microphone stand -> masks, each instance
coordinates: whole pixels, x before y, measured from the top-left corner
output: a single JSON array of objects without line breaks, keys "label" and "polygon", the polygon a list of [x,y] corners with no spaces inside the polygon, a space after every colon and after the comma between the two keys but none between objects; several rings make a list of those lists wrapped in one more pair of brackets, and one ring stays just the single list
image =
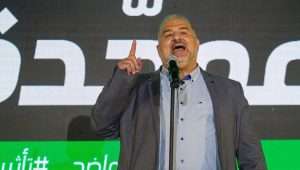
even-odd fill
[{"label": "microphone stand", "polygon": [[170,136],[169,141],[170,139],[169,145],[170,143],[169,150],[169,170],[175,170],[173,169],[174,163],[174,128],[175,118],[174,114],[175,100],[175,91],[179,86],[181,82],[178,77],[177,79],[173,79],[170,83],[171,91],[171,97],[170,114]]}]

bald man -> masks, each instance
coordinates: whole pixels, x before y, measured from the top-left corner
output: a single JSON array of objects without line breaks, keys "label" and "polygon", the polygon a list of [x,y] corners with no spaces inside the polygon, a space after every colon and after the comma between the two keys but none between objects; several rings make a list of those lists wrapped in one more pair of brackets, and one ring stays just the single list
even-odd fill
[{"label": "bald man", "polygon": [[196,61],[200,42],[189,20],[183,16],[177,15],[170,15],[163,20],[159,29],[157,50],[162,62],[161,68],[155,72],[147,73],[141,73],[143,65],[141,60],[136,55],[136,41],[133,42],[128,56],[119,62],[114,70],[112,77],[103,90],[99,97],[92,113],[92,122],[98,133],[104,139],[113,139],[120,138],[121,146],[119,165],[119,170],[169,170],[169,138],[170,116],[170,83],[168,73],[168,63],[170,56],[175,56],[179,71],[179,77],[183,82],[177,91],[176,104],[177,111],[175,125],[175,170],[235,170],[236,162],[241,170],[265,170],[264,160],[258,140],[249,121],[251,115],[248,111],[248,103],[243,93],[242,87],[238,82],[210,74],[201,69]]}]

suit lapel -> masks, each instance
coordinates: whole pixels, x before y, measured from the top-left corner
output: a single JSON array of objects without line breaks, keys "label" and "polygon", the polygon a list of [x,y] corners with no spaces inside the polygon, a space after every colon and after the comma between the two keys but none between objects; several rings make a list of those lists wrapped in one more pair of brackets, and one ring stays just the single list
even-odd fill
[{"label": "suit lapel", "polygon": [[156,142],[154,148],[156,151],[156,156],[155,161],[156,169],[158,168],[159,160],[159,151],[160,133],[160,110],[159,112],[160,104],[160,71],[158,70],[151,74],[149,81],[151,89],[150,88],[150,93],[151,97],[150,97],[152,101],[151,102],[153,121],[153,126],[155,134],[155,140]]},{"label": "suit lapel", "polygon": [[159,126],[160,118],[159,114],[160,100],[160,75],[158,70],[151,75],[149,80],[151,84],[151,93],[149,94],[153,95],[151,97],[152,101],[153,117],[154,123],[153,121],[154,128],[156,135],[157,138],[159,138],[160,127]]},{"label": "suit lapel", "polygon": [[220,107],[221,101],[219,100],[223,97],[218,93],[218,89],[216,87],[216,79],[211,75],[200,68],[200,70],[202,74],[209,92],[210,96],[212,101],[214,114],[214,118],[216,133],[217,142],[218,146],[217,146],[220,162],[221,169],[223,169],[224,165],[223,166],[224,160],[224,155],[223,151],[224,149],[222,144],[224,143],[223,140],[224,139],[222,129],[223,125],[222,124],[222,117]]}]

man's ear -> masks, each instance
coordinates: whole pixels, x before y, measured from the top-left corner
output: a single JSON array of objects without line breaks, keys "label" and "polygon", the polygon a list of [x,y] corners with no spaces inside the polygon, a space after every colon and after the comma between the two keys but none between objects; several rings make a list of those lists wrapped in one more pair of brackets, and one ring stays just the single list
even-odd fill
[{"label": "man's ear", "polygon": [[165,62],[163,61],[164,59],[162,56],[162,52],[159,44],[157,44],[156,47],[158,53],[161,60],[162,64]]},{"label": "man's ear", "polygon": [[158,43],[156,46],[157,51],[160,57],[161,53],[159,44]]}]

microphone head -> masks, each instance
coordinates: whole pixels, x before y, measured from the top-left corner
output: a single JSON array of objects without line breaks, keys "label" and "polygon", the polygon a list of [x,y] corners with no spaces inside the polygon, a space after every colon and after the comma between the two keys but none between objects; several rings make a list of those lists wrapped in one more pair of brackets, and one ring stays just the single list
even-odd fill
[{"label": "microphone head", "polygon": [[168,59],[168,67],[169,75],[169,79],[171,83],[171,87],[176,88],[178,88],[180,83],[179,74],[179,69],[177,65],[176,58],[177,60],[176,56],[172,55],[170,55]]},{"label": "microphone head", "polygon": [[177,66],[177,61],[176,63],[177,59],[176,56],[172,55],[171,54],[168,58],[168,68],[173,67],[174,67],[174,64],[176,68]]},{"label": "microphone head", "polygon": [[168,58],[168,62],[170,62],[172,60],[176,61],[177,59],[177,57],[176,56],[171,54]]},{"label": "microphone head", "polygon": [[178,76],[178,74],[179,70],[177,65],[176,58],[174,55],[171,55],[168,59],[168,70],[170,75],[171,73],[172,77],[177,76]]}]

